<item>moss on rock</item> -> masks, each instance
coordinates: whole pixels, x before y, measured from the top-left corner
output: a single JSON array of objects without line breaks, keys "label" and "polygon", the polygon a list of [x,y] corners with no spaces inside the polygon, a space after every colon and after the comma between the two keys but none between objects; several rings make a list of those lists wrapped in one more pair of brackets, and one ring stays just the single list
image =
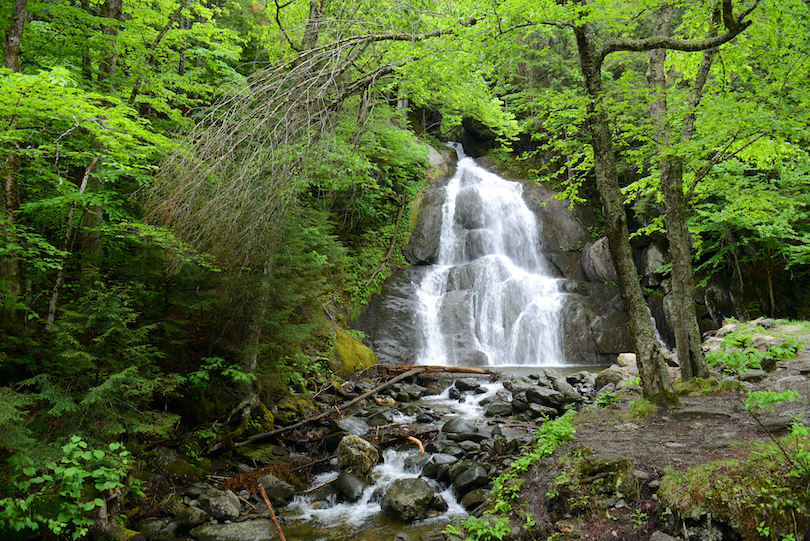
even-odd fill
[{"label": "moss on rock", "polygon": [[334,327],[335,339],[336,337],[335,349],[334,370],[337,375],[343,378],[348,378],[357,372],[375,365],[378,363],[376,355],[371,349],[339,327]]}]

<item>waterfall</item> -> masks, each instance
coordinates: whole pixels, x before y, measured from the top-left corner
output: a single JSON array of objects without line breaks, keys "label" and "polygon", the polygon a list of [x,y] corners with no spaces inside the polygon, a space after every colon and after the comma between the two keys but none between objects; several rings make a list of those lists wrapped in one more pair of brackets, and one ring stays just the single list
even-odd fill
[{"label": "waterfall", "polygon": [[523,184],[504,179],[478,166],[455,144],[459,159],[456,173],[446,187],[438,259],[417,287],[419,306],[418,321],[422,336],[418,364],[482,366],[551,366],[563,364],[559,315],[562,299],[557,280],[547,273],[548,264],[541,251],[537,221],[522,199]]}]

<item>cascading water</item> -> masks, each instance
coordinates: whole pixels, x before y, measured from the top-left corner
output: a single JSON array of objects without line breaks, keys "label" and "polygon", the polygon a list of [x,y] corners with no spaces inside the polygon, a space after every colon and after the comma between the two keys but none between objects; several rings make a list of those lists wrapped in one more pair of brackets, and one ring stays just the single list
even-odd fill
[{"label": "cascading water", "polygon": [[419,315],[422,332],[422,347],[417,363],[426,365],[553,366],[562,364],[559,312],[563,302],[557,280],[549,276],[545,259],[541,252],[536,218],[522,200],[522,185],[502,178],[477,166],[471,158],[465,156],[459,144],[453,144],[459,156],[457,171],[447,185],[438,260],[419,285],[417,294],[421,307]]}]

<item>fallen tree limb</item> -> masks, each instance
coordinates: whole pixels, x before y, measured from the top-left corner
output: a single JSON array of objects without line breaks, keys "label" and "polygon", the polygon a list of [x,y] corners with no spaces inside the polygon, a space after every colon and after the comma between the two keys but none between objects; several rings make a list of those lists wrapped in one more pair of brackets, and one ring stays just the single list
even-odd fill
[{"label": "fallen tree limb", "polygon": [[[320,413],[308,417],[297,423],[268,432],[254,435],[241,442],[233,443],[234,447],[240,447],[258,441],[263,440],[306,425],[327,416],[333,412],[334,407]],[[371,396],[374,394],[383,390],[402,380],[420,373],[423,371],[424,367],[411,368],[411,369],[344,404],[339,407],[338,411],[347,409],[358,402]]]},{"label": "fallen tree limb", "polygon": [[260,493],[264,500],[268,508],[269,513],[272,520],[276,528],[279,535],[281,541],[286,541],[283,531],[274,512],[273,508],[264,488],[264,487],[260,482],[258,485]]},{"label": "fallen tree limb", "polygon": [[[440,372],[453,373],[479,374],[484,375],[499,375],[499,373],[495,371],[474,367],[448,366],[427,366],[421,366],[423,372],[428,373],[442,373]],[[395,373],[413,369],[414,367],[410,365],[397,365],[393,366],[386,366],[384,367],[388,372]]]}]

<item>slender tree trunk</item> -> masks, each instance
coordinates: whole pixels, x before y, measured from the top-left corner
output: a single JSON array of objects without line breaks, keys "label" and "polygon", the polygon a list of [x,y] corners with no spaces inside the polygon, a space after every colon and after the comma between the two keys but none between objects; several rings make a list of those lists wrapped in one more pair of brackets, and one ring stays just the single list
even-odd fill
[{"label": "slender tree trunk", "polygon": [[593,32],[589,23],[574,28],[585,87],[589,100],[587,106],[587,121],[594,153],[594,162],[596,181],[602,204],[607,236],[613,261],[618,273],[619,286],[627,314],[629,326],[637,359],[644,398],[664,406],[671,405],[679,402],[671,383],[666,364],[660,351],[638,278],[629,241],[629,230],[617,173],[612,136],[602,102],[601,65],[597,60]]},{"label": "slender tree trunk", "polygon": [[[46,329],[51,329],[55,320],[58,299],[64,279],[66,265],[69,258],[74,230],[73,224],[77,204],[74,202],[70,207],[67,218],[65,237],[62,249],[64,253],[62,257],[54,286],[52,290],[46,322]],[[94,158],[91,163],[86,169],[79,188],[79,194],[83,194],[86,189],[90,175],[99,158]]]},{"label": "slender tree trunk", "polygon": [[[657,134],[661,189],[664,195],[665,207],[665,220],[672,264],[671,293],[671,316],[683,381],[695,377],[709,377],[708,366],[703,355],[701,338],[696,314],[694,273],[691,262],[691,249],[686,210],[687,204],[683,189],[683,158],[670,154],[668,149],[671,141],[671,130],[667,120],[666,75],[666,49],[655,49],[650,51],[650,58],[647,83],[656,94],[650,108],[652,120],[658,125]],[[701,99],[703,87],[714,56],[714,48],[706,51],[690,97],[691,110],[685,119],[681,140],[687,143],[694,132],[694,109]],[[653,35],[669,37],[674,9],[671,5],[665,5],[658,11]]]},{"label": "slender tree trunk", "polygon": [[[109,36],[109,40],[107,48],[102,53],[99,63],[99,83],[104,82],[109,89],[113,90],[113,79],[117,66],[117,48],[118,28],[117,24],[111,24],[103,27],[102,31],[105,36]],[[121,21],[123,17],[123,0],[106,0],[102,7],[100,16],[117,21]]]},{"label": "slender tree trunk", "polygon": [[[16,314],[16,304],[22,293],[22,269],[19,258],[16,254],[19,242],[16,230],[17,212],[20,206],[19,175],[22,164],[17,147],[8,148],[0,167],[0,176],[3,188],[0,204],[0,220],[0,232],[11,253],[1,263],[0,268],[3,272],[9,298],[9,305],[7,316],[13,319]],[[5,40],[3,46],[5,67],[15,72],[20,72],[22,66],[20,57],[23,32],[27,16],[27,0],[16,0],[9,27],[5,29]]]}]

